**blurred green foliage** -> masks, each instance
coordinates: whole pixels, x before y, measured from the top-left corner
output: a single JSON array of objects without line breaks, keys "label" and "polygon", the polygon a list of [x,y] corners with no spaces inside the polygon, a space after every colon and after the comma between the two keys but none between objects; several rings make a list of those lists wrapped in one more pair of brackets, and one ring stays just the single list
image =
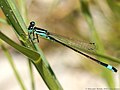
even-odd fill
[{"label": "blurred green foliage", "polygon": [[[106,53],[111,56],[118,58],[120,58],[120,40],[119,42],[120,36],[120,4],[119,0],[65,0],[44,0],[46,1],[40,0],[27,0],[29,1],[21,0],[17,0],[17,5],[23,18],[26,24],[29,20],[34,20],[38,23],[39,27],[43,27],[47,29],[52,32],[63,35],[68,37],[72,37],[78,39],[80,38],[82,40],[89,41],[97,43],[98,50],[101,51],[102,54]],[[100,68],[97,66],[93,66],[93,63],[90,63],[86,61],[82,61],[85,62],[85,63],[82,69],[86,70],[87,71],[96,73],[103,76],[107,83],[110,88],[115,88],[116,85],[113,74],[109,71],[108,71],[101,67]],[[53,49],[49,48],[55,44],[41,40],[40,44],[43,49],[44,47],[45,52],[50,52],[48,51]],[[0,16],[0,21],[2,24],[0,24],[0,28],[4,29],[3,28],[3,24],[6,24],[6,20],[1,11]],[[102,61],[118,66],[117,64],[113,62],[109,62],[105,60]],[[92,34],[95,32],[91,29],[95,29],[96,34]],[[57,45],[53,48],[57,48],[58,47]],[[99,69],[99,72],[95,69]],[[85,3],[80,3],[83,2]],[[82,7],[85,6],[84,8]],[[87,64],[87,69],[86,67]]]}]

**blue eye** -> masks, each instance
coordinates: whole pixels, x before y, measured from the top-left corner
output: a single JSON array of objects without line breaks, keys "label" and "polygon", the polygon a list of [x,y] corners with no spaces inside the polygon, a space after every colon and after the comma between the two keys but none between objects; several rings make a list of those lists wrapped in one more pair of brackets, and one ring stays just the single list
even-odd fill
[{"label": "blue eye", "polygon": [[30,25],[34,26],[35,24],[35,22],[33,21],[29,23],[31,24]]}]

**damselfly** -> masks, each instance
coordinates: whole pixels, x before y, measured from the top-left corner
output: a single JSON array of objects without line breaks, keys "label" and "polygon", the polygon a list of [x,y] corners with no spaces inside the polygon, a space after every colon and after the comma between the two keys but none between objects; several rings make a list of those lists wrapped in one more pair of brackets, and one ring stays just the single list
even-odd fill
[{"label": "damselfly", "polygon": [[[114,71],[112,72],[117,72],[117,69],[114,67],[108,64],[102,62],[86,54],[81,51],[81,47],[85,47],[83,46],[86,45],[86,43],[81,43],[77,44],[70,40],[66,38],[59,35],[53,34],[44,29],[36,27],[35,26],[35,22],[34,21],[30,22],[30,24],[28,28],[28,32],[29,38],[32,33],[33,35],[33,39],[37,39],[38,43],[39,41],[38,36],[40,36],[51,41],[54,41],[59,43],[77,52],[90,59],[91,60],[92,60],[101,65],[107,68],[108,69]],[[89,50],[93,50],[94,48],[94,44],[96,43],[91,43],[87,44],[87,48],[83,48]]]}]

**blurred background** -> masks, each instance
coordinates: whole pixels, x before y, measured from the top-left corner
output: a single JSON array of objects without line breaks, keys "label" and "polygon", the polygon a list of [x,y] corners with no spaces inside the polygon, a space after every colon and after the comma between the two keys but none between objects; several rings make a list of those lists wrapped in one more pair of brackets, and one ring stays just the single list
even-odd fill
[{"label": "blurred background", "polygon": [[[48,61],[50,64],[57,78],[65,90],[98,90],[93,88],[102,88],[101,90],[105,90],[104,88],[115,88],[110,86],[114,86],[120,90],[120,83],[119,68],[120,68],[117,63],[112,62],[108,62],[112,65],[117,67],[118,71],[117,73],[112,73],[108,70],[105,72],[109,72],[112,78],[112,80],[110,77],[109,82],[104,76],[104,70],[103,72],[104,67],[101,66],[70,49],[57,43],[51,42],[47,40],[40,38],[40,40],[39,45]],[[85,42],[94,42],[91,38],[91,31],[85,19],[81,9],[81,5],[80,0],[22,0],[16,0],[17,5],[19,10],[25,21],[27,21],[26,24],[28,26],[30,21],[35,21],[37,25],[36,26],[46,29],[51,32],[78,40]],[[86,0],[88,1],[89,9],[93,18],[95,28],[104,47],[106,53],[111,56],[118,58],[120,58],[120,5],[120,1],[118,0],[110,1],[112,0]],[[12,69],[10,65],[1,48],[0,49],[0,90],[21,90],[21,89],[15,77]],[[21,76],[27,89],[27,90],[31,90],[29,75],[28,62],[26,59],[26,57],[21,54],[11,47],[9,45],[5,44],[5,45],[9,50],[14,60],[14,61],[16,68]],[[1,31],[18,43],[19,43],[18,39],[14,33],[13,28],[5,22],[1,22],[0,27]],[[35,89],[38,90],[48,90],[47,86],[45,84],[42,79],[39,75],[37,71],[33,65],[35,84]],[[5,19],[5,17],[1,9],[0,14],[0,18]],[[109,84],[111,83],[115,85],[113,85]],[[109,76],[109,73],[108,75],[105,76]],[[88,89],[91,88],[93,89]],[[105,89],[108,90],[110,89]]]}]

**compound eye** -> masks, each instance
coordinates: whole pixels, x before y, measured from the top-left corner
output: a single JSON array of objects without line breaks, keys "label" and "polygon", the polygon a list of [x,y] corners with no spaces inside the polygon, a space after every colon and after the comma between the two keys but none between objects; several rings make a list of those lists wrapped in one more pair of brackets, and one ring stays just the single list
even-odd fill
[{"label": "compound eye", "polygon": [[33,28],[34,27],[30,27],[31,31]]},{"label": "compound eye", "polygon": [[31,24],[30,25],[34,26],[35,24],[35,22],[33,21],[29,23]]}]

